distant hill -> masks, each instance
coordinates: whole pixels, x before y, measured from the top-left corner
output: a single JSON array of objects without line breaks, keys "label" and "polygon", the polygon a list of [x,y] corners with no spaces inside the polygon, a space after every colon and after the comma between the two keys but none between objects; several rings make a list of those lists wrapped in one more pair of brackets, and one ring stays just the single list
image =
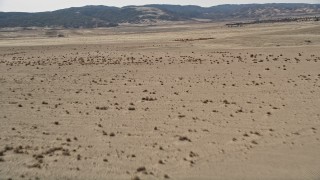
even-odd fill
[{"label": "distant hill", "polygon": [[208,19],[213,21],[236,20],[256,20],[288,17],[311,16],[320,15],[320,4],[292,4],[256,4],[234,5],[222,5],[205,8],[198,6],[161,5],[160,4],[156,4],[141,6],[128,6],[120,8],[104,6],[88,6],[76,8],[71,8],[48,12],[33,13],[11,12],[0,12],[0,27],[30,27],[34,26],[41,27],[55,27],[76,28],[111,27],[116,26],[120,23],[147,23],[161,21],[183,21],[197,19]]}]

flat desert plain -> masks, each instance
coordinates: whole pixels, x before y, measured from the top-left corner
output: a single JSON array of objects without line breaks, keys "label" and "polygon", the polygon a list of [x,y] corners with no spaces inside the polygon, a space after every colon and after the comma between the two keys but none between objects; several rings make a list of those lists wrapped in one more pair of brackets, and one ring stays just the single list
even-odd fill
[{"label": "flat desert plain", "polygon": [[251,25],[237,28],[229,28],[221,24],[186,24],[136,27],[132,26],[104,29],[56,30],[65,37],[50,37],[52,30],[8,30],[0,32],[0,179],[184,179],[320,179],[320,22],[296,22],[288,23]]}]

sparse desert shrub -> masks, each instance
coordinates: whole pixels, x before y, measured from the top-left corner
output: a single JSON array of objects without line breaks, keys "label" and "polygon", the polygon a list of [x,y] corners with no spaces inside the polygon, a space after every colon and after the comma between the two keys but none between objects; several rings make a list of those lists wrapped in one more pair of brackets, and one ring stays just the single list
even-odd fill
[{"label": "sparse desert shrub", "polygon": [[128,110],[130,111],[134,111],[136,109],[133,107],[129,107]]}]

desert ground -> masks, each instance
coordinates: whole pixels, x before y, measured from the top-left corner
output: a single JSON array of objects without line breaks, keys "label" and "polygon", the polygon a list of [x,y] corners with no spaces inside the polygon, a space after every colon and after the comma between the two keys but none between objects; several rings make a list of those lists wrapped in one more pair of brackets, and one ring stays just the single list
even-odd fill
[{"label": "desert ground", "polygon": [[[295,23],[261,24],[235,28],[230,28],[218,23],[209,23],[150,26],[123,26],[109,29],[49,30],[0,30],[0,179],[150,179],[320,179],[320,22],[295,22]],[[55,33],[61,34],[65,37],[55,37]]]}]

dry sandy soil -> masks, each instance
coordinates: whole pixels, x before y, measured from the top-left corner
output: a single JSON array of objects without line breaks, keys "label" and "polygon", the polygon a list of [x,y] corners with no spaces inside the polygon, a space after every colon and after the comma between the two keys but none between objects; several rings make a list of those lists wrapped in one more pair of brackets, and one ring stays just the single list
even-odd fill
[{"label": "dry sandy soil", "polygon": [[65,38],[47,38],[45,30],[13,31],[0,31],[0,179],[164,179],[320,179],[320,23],[288,23],[286,24],[266,24],[248,26],[239,28],[227,28],[220,24],[201,24],[140,27],[123,27],[111,29],[77,30],[61,30]]}]

